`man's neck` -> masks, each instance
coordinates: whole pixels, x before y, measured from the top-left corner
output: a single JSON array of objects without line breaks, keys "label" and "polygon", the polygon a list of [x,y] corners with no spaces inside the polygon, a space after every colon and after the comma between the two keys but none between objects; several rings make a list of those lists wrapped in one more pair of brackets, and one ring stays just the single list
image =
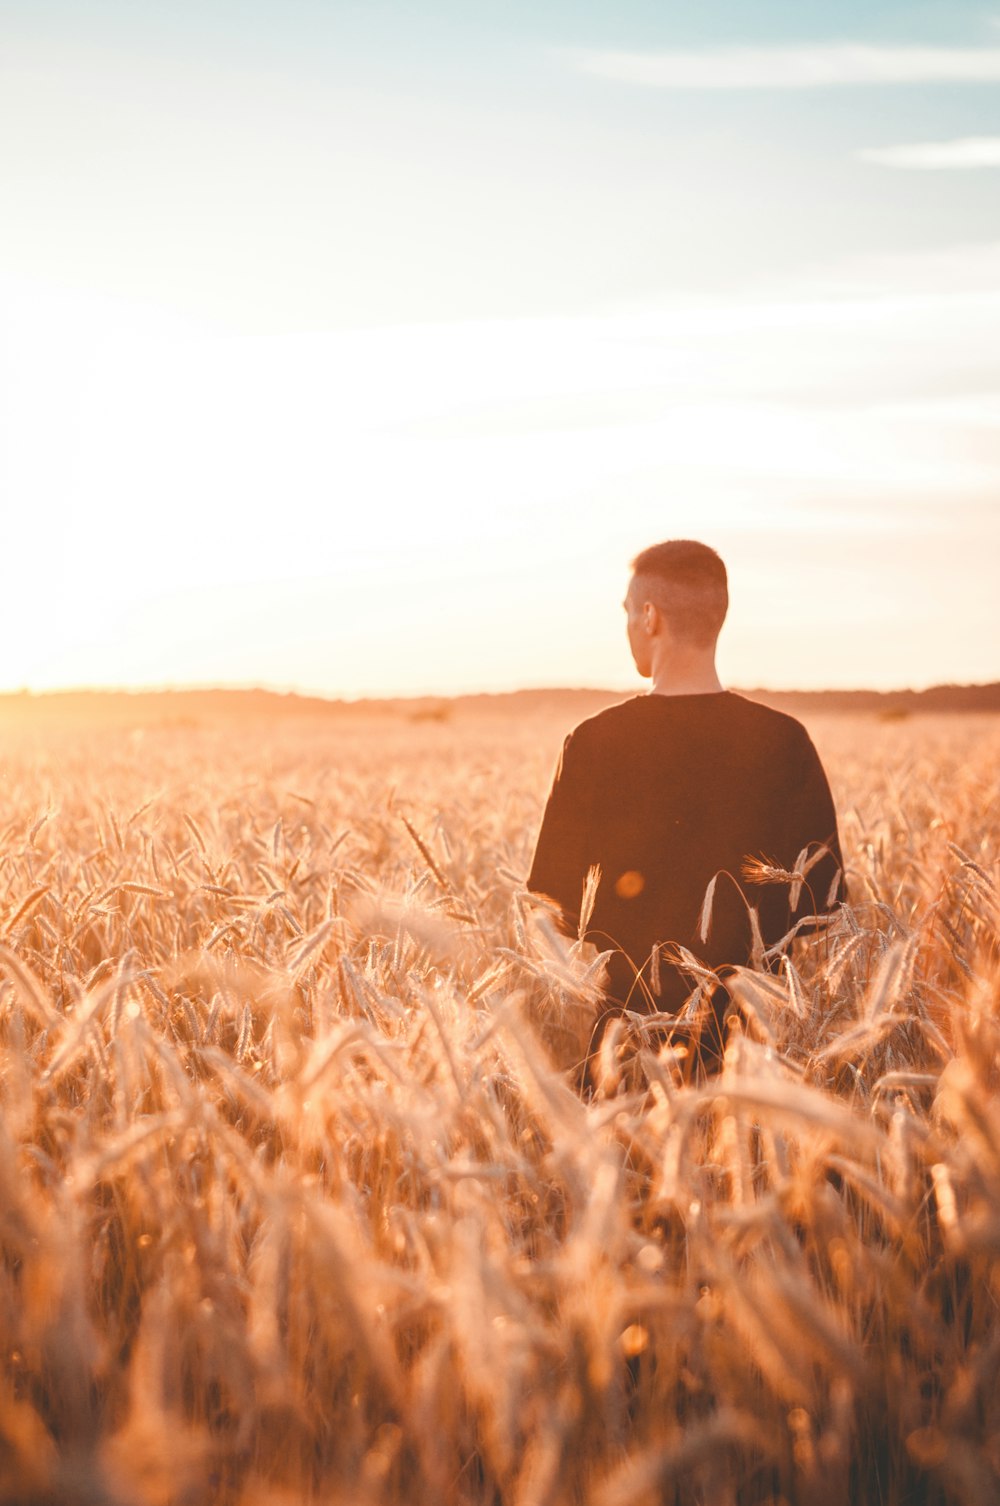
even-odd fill
[{"label": "man's neck", "polygon": [[675,651],[668,661],[658,664],[654,662],[652,678],[652,693],[662,695],[691,695],[719,693],[724,690],[717,673],[713,655],[692,654],[688,656],[678,656]]},{"label": "man's neck", "polygon": [[712,675],[711,682],[706,679],[688,679],[673,675],[665,675],[661,678],[655,675],[651,693],[655,696],[717,696],[725,688],[716,674]]}]

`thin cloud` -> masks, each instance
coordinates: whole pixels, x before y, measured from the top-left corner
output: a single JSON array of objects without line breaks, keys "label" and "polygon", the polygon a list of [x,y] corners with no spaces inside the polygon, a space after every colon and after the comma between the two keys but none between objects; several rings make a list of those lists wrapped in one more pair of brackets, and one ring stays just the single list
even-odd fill
[{"label": "thin cloud", "polygon": [[915,143],[879,148],[864,148],[856,154],[861,160],[885,167],[908,170],[967,170],[1000,166],[1000,137],[969,137],[946,142]]},{"label": "thin cloud", "polygon": [[739,47],[700,52],[631,52],[584,50],[572,54],[577,68],[582,72],[637,86],[694,90],[805,89],[841,86],[1000,81],[1000,48],[881,47],[850,43],[766,48]]}]

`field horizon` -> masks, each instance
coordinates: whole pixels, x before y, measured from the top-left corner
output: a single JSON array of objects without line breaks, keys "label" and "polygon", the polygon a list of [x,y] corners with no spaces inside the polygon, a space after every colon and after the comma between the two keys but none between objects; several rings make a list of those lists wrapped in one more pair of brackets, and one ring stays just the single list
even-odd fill
[{"label": "field horizon", "polygon": [[[578,719],[646,691],[641,684],[632,689],[562,686],[440,695],[336,697],[258,687],[225,685],[153,688],[81,688],[35,692],[29,689],[0,693],[0,724],[11,719],[54,721],[77,718],[115,721],[148,718],[155,722],[189,718],[276,716],[280,718],[386,716],[417,721],[449,720],[457,716],[482,714],[510,718],[555,713]],[[1000,713],[1000,681],[887,691],[868,689],[774,690],[763,687],[729,687],[736,693],[806,719],[812,714],[867,714],[892,718],[919,714]]]}]

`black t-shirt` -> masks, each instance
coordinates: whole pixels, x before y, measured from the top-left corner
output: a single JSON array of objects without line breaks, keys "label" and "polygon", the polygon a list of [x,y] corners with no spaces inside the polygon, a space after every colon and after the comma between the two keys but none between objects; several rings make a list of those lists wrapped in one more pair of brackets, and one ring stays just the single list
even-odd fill
[{"label": "black t-shirt", "polygon": [[[805,728],[795,719],[730,692],[638,696],[584,721],[567,737],[541,825],[527,887],[556,901],[573,933],[578,927],[584,881],[593,864],[602,872],[586,937],[602,950],[614,948],[607,987],[610,998],[632,1009],[676,1010],[693,985],[660,953],[660,993],[649,995],[658,970],[649,963],[653,948],[681,944],[712,968],[748,964],[754,947],[749,907],[755,909],[764,948],[780,940],[801,916],[827,913],[836,901],[841,857],[835,811],[823,767]],[[792,882],[751,883],[745,873],[754,860],[791,873],[804,849],[813,857],[824,848],[795,895]],[[707,938],[700,935],[706,889],[715,878]]]}]

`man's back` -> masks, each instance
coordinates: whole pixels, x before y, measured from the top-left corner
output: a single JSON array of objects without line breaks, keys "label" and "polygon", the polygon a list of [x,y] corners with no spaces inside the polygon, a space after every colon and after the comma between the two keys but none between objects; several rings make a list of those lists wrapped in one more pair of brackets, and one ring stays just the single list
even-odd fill
[{"label": "man's back", "polygon": [[[726,691],[708,694],[638,696],[583,722],[566,740],[536,846],[528,887],[556,900],[575,929],[587,870],[597,864],[602,874],[586,936],[602,950],[615,947],[608,981],[609,998],[632,1009],[676,1009],[691,986],[672,967],[661,967],[661,994],[650,1000],[652,946],[681,944],[714,967],[748,963],[754,939],[747,905],[755,907],[765,947],[778,941],[799,916],[827,911],[841,861],[834,808],[823,768],[805,729],[792,718]],[[803,847],[830,849],[811,868],[793,912],[789,885],[749,885],[743,873],[747,861],[762,860],[779,869],[792,870]],[[707,938],[698,934],[706,888],[716,878]]]}]

